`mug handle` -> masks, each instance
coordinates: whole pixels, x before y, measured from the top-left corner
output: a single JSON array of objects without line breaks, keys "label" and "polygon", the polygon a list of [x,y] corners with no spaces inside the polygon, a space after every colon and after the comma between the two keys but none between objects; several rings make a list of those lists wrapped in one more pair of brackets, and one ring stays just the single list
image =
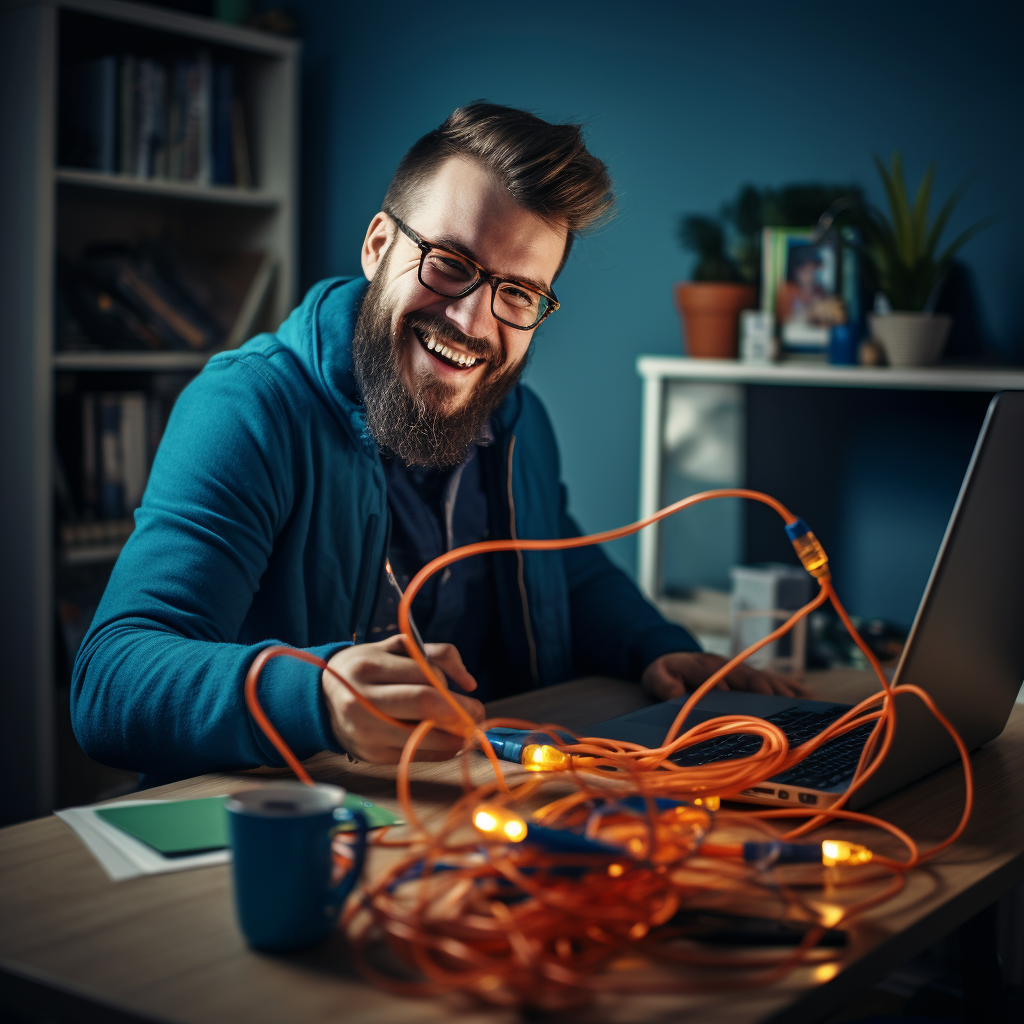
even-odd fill
[{"label": "mug handle", "polygon": [[[334,816],[339,825],[345,822],[355,822],[357,828],[356,841],[353,851],[353,861],[351,867],[344,877],[332,891],[332,898],[340,905],[345,901],[361,876],[364,866],[367,842],[368,823],[364,815],[361,811],[340,807],[334,811]],[[341,829],[336,828],[332,830],[332,835]]]}]

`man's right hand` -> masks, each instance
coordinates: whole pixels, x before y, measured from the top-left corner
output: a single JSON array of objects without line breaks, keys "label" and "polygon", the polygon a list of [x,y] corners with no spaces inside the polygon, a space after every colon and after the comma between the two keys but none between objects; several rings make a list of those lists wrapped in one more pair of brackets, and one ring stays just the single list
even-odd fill
[{"label": "man's right hand", "polygon": [[[383,641],[354,645],[336,653],[327,665],[346,680],[364,697],[389,716],[409,722],[411,726],[429,718],[457,730],[459,735],[435,728],[421,741],[416,760],[445,760],[455,755],[462,747],[461,729],[451,708],[433,686],[427,682],[417,664],[408,656],[401,635]],[[335,737],[345,750],[361,760],[378,763],[397,763],[411,731],[385,723],[364,708],[344,685],[325,670],[322,675],[322,684]],[[466,669],[456,648],[449,644],[425,644],[429,661],[463,690],[476,690],[476,682]],[[482,722],[485,716],[483,706],[478,700],[453,693],[454,697],[475,721]]]}]

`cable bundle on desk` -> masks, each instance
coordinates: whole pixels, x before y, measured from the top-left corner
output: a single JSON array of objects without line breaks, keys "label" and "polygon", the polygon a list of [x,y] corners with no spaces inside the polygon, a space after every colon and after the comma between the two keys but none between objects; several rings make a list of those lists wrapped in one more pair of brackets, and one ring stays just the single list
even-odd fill
[{"label": "cable bundle on desk", "polygon": [[[874,654],[858,634],[832,586],[827,557],[811,531],[776,499],[748,489],[722,489],[695,494],[629,526],[581,538],[481,542],[448,552],[429,563],[411,580],[399,606],[399,625],[409,654],[451,707],[452,719],[411,724],[388,717],[318,657],[280,646],[261,651],[246,677],[246,700],[255,720],[302,782],[313,782],[258,705],[257,684],[262,667],[274,656],[298,657],[329,671],[375,717],[410,732],[397,769],[397,796],[414,836],[401,842],[380,837],[376,845],[409,851],[390,870],[365,884],[344,918],[361,971],[385,988],[412,995],[464,991],[492,1004],[554,1009],[583,1003],[600,993],[736,990],[769,984],[796,968],[813,964],[824,978],[835,954],[817,946],[823,934],[898,893],[906,873],[955,842],[967,825],[974,799],[969,752],[927,693],[913,685],[892,686]],[[576,735],[560,727],[499,718],[478,725],[449,692],[444,678],[428,661],[411,626],[409,607],[428,577],[456,561],[486,552],[566,549],[618,539],[699,502],[720,497],[746,498],[767,504],[781,516],[801,563],[819,582],[819,594],[778,628],[721,667],[687,698],[660,747]],[[756,650],[774,641],[826,601],[831,603],[879,679],[881,690],[852,708],[814,737],[792,749],[782,729],[763,719],[740,715],[721,716],[685,730],[687,718],[699,700]],[[963,815],[950,837],[923,853],[903,830],[875,816],[846,810],[848,800],[878,769],[891,747],[896,727],[895,692],[917,695],[950,734],[960,752],[967,787]],[[848,790],[827,810],[802,807],[722,811],[719,802],[791,768],[830,740],[874,722]],[[802,922],[807,932],[794,949],[730,954],[712,952],[689,941],[683,910],[710,907]],[[418,746],[435,726],[462,736],[463,795],[435,828],[419,820],[411,798],[410,771]],[[882,829],[906,846],[906,860],[881,856],[844,840],[800,841],[823,824],[850,820]],[[761,748],[750,756],[685,768],[672,759],[684,748],[737,732],[762,738]],[[504,727],[537,732],[528,771],[510,783],[486,731]],[[803,892],[827,882],[834,890],[861,880],[859,865],[870,862],[890,878],[884,888],[854,903],[823,902]],[[370,957],[379,940],[424,980],[407,981]],[[495,773],[483,786],[472,782],[468,759],[479,749]],[[806,818],[795,828],[780,832],[773,819]],[[698,974],[659,971],[667,964],[700,967]]]}]

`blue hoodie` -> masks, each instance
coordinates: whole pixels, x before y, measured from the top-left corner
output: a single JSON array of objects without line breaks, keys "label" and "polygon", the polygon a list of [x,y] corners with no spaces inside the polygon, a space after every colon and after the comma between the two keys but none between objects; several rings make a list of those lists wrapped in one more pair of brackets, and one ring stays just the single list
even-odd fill
[{"label": "blue hoodie", "polygon": [[[180,395],[159,448],[133,534],[124,548],[73,668],[72,711],[75,732],[86,753],[104,763],[167,778],[283,762],[244,707],[243,681],[259,650],[280,643],[327,657],[366,638],[390,531],[383,469],[352,374],[350,344],[366,284],[361,280],[331,279],[316,285],[275,334],[261,334],[237,350],[217,355]],[[636,680],[648,663],[666,652],[699,649],[687,632],[666,622],[598,548],[571,551],[508,553],[493,558],[504,652],[525,690],[591,673]],[[520,385],[494,413],[495,443],[483,450],[491,537],[549,538],[580,533],[567,512],[554,436],[540,401]],[[270,718],[299,759],[339,747],[332,733],[316,666],[280,657],[268,663],[260,679],[260,699]]]}]

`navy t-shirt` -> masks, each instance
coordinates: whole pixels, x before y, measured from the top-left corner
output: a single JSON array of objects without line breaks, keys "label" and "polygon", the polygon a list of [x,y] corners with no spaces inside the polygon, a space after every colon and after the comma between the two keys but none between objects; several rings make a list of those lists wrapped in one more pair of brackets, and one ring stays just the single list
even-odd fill
[{"label": "navy t-shirt", "polygon": [[[487,501],[477,448],[474,444],[465,462],[450,471],[407,466],[399,458],[384,458],[383,464],[392,523],[389,557],[395,578],[403,590],[423,565],[447,551],[489,538]],[[472,696],[485,701],[511,692],[504,674],[500,631],[497,624],[495,584],[489,555],[476,555],[457,562],[436,573],[424,585],[412,603],[412,616],[424,642],[447,642],[454,645],[479,686]],[[398,633],[397,608],[400,596],[384,574],[381,580],[369,637],[372,642]]]}]

